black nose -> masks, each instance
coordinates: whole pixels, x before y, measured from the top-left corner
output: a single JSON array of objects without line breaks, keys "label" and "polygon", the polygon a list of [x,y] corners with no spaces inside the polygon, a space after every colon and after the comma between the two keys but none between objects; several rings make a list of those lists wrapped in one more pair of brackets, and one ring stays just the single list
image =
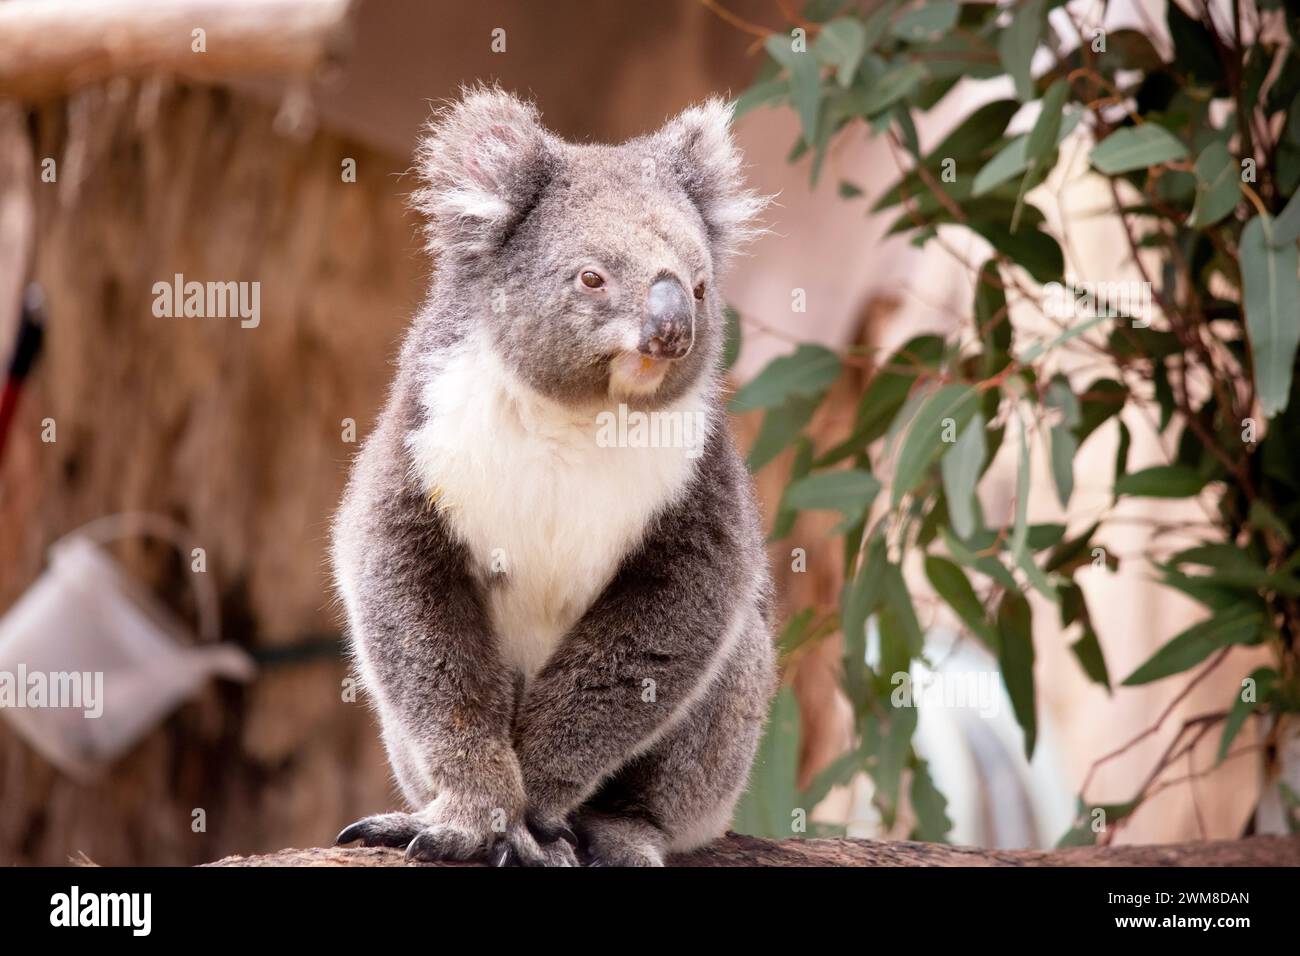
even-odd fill
[{"label": "black nose", "polygon": [[693,340],[693,313],[691,301],[685,289],[675,278],[663,278],[654,282],[649,291],[638,351],[643,354],[656,359],[679,359],[690,351]]}]

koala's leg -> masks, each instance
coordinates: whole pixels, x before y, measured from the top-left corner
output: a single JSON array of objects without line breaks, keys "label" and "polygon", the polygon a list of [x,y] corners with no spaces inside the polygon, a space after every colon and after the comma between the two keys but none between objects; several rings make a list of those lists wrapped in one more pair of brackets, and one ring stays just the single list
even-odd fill
[{"label": "koala's leg", "polygon": [[[691,713],[700,696],[713,696],[712,682],[726,663],[766,587],[765,560],[747,501],[737,493],[745,479],[743,468],[721,429],[690,485],[673,505],[658,515],[636,551],[626,556],[610,583],[568,634],[525,691],[513,733],[530,809],[545,823],[563,820],[634,754],[645,751]],[[765,708],[768,688],[751,704],[756,711]]]},{"label": "koala's leg", "polygon": [[516,702],[513,676],[500,662],[479,589],[464,551],[407,476],[400,450],[378,445],[364,451],[335,528],[334,561],[359,671],[383,725],[383,736],[396,776],[415,812],[382,814],[359,820],[339,834],[338,841],[406,847],[408,858],[424,860],[487,857],[498,851],[531,863],[574,863],[572,850],[563,839],[544,846],[529,831],[522,774],[509,737]]},{"label": "koala's leg", "polygon": [[745,785],[767,714],[774,674],[773,655],[768,629],[755,611],[755,622],[746,630],[712,685],[681,720],[653,745],[614,774],[574,817],[585,858],[593,865],[624,866],[662,865],[667,853],[690,850],[724,834]]}]

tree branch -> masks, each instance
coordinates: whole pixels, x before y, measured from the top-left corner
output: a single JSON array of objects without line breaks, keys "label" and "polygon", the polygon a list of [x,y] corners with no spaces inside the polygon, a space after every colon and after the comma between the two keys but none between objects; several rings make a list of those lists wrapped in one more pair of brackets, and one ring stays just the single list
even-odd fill
[{"label": "tree branch", "polygon": [[[1240,840],[1142,846],[1080,847],[1055,850],[996,850],[907,841],[891,842],[843,839],[792,839],[780,841],[731,834],[703,848],[671,859],[671,865],[712,867],[885,866],[1300,866],[1300,837],[1255,836]],[[226,858],[209,865],[227,867],[301,866],[318,867],[370,867],[407,865],[402,852],[391,848],[338,848],[286,849],[268,855]]]}]

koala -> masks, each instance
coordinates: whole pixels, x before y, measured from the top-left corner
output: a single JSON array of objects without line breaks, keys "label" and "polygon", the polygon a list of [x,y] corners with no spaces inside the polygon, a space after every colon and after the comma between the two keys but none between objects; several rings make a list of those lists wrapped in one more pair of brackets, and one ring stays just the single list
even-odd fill
[{"label": "koala", "polygon": [[535,107],[495,88],[476,88],[434,115],[416,158],[422,183],[412,200],[426,219],[427,245],[435,264],[430,290],[404,339],[394,383],[376,426],[358,453],[333,527],[332,562],[362,685],[377,712],[392,771],[411,809],[363,818],[340,832],[337,842],[404,847],[409,860],[477,860],[520,865],[653,865],[723,834],[744,787],[776,684],[769,575],[751,482],[726,427],[720,363],[725,327],[719,281],[727,261],[755,231],[765,200],[744,187],[727,105],[715,100],[687,110],[655,133],[616,146],[569,143],[545,130]]}]

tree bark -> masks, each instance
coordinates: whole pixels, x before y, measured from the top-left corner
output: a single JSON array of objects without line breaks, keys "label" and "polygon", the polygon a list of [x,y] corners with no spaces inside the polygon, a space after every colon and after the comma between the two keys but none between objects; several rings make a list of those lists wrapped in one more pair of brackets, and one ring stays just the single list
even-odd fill
[{"label": "tree bark", "polygon": [[[793,839],[780,841],[730,834],[704,848],[674,857],[670,862],[674,866],[730,867],[863,866],[1077,866],[1100,867],[1152,866],[1161,867],[1204,866],[1300,866],[1300,836],[1276,837],[1257,836],[1239,840],[1176,844],[1070,848],[1055,850],[996,850],[906,841],[895,842],[843,839]],[[305,866],[314,867],[367,867],[407,865],[402,852],[389,848],[335,848],[287,849],[260,856],[231,856],[207,865],[227,867]]]}]

